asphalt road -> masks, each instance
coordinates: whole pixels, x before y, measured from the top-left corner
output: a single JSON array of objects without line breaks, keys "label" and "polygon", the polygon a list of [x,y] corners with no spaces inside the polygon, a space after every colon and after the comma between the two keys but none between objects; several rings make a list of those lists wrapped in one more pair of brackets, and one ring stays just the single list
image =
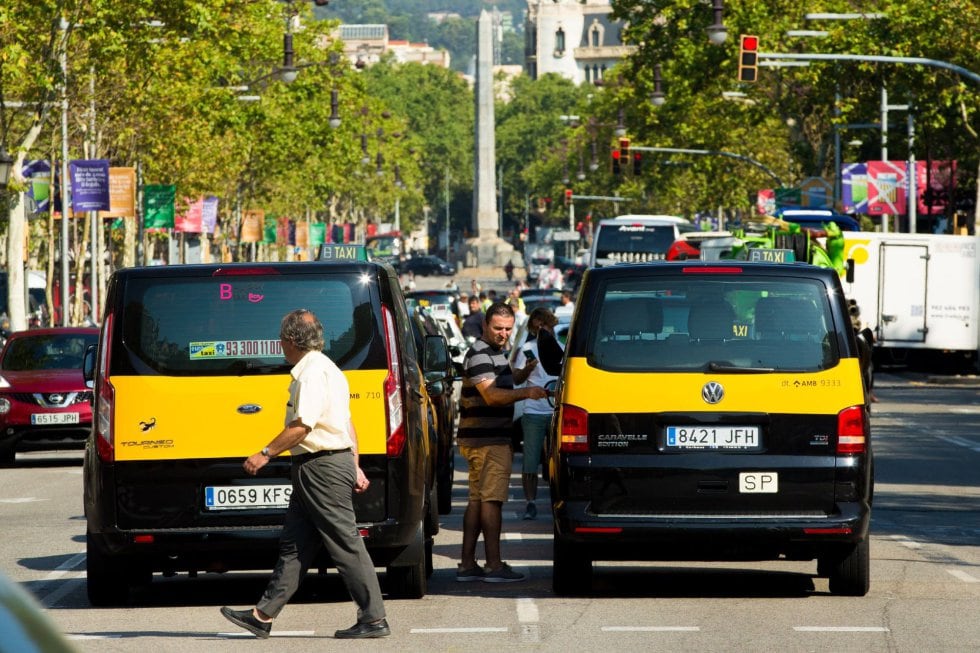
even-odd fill
[{"label": "asphalt road", "polygon": [[[483,651],[488,650],[583,651],[602,649],[696,651],[980,651],[980,386],[976,383],[948,384],[896,371],[878,376],[872,423],[876,462],[876,495],[872,526],[872,581],[870,594],[861,598],[830,596],[826,579],[814,577],[816,563],[598,563],[594,595],[586,598],[556,597],[551,590],[551,527],[547,515],[547,488],[543,486],[538,520],[523,522],[518,455],[511,483],[512,499],[505,507],[503,557],[530,577],[525,582],[510,584],[456,583],[454,575],[459,553],[461,513],[466,501],[465,466],[457,460],[453,513],[444,517],[435,547],[435,569],[426,598],[386,602],[393,636],[366,644],[334,641],[332,631],[353,624],[355,611],[335,573],[311,577],[274,625],[273,642],[245,644],[277,651]],[[268,572],[157,578],[137,608],[93,609],[85,596],[85,522],[82,514],[80,452],[19,455],[16,468],[0,469],[0,508],[4,526],[0,571],[33,593],[78,651],[178,651],[182,653],[240,650],[248,636],[220,618],[219,606],[245,607],[258,599]]]}]

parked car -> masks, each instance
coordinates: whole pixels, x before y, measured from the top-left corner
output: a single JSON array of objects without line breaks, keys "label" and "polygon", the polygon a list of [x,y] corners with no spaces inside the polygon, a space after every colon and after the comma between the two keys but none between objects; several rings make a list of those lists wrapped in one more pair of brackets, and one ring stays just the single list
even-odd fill
[{"label": "parked car", "polygon": [[86,385],[82,372],[83,356],[88,346],[98,342],[98,328],[60,327],[13,332],[0,353],[0,464],[9,465],[15,462],[16,451],[28,451],[84,447],[92,422],[91,391]]},{"label": "parked car", "polygon": [[[436,434],[435,442],[436,452],[437,501],[439,514],[449,514],[451,510],[451,495],[454,471],[454,442],[457,413],[457,402],[454,394],[453,375],[443,368],[435,371],[424,373],[425,387],[433,413],[431,418]],[[424,351],[426,338],[436,336],[445,339],[443,330],[427,309],[417,307],[411,311],[413,333],[418,351]]]},{"label": "parked car", "polygon": [[435,255],[422,255],[403,260],[399,267],[399,272],[404,274],[410,272],[419,276],[451,276],[456,274],[456,267],[452,264]]}]

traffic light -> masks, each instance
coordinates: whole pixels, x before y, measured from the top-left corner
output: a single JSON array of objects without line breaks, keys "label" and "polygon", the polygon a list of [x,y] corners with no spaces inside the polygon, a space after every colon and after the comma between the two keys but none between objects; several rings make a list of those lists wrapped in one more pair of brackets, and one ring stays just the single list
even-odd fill
[{"label": "traffic light", "polygon": [[632,161],[633,165],[633,173],[635,177],[641,174],[642,160],[642,154],[639,152],[634,152],[632,156],[633,157]]},{"label": "traffic light", "polygon": [[757,36],[743,34],[740,38],[740,46],[738,66],[738,80],[744,82],[753,82],[757,81],[758,71],[758,54],[759,40]]},{"label": "traffic light", "polygon": [[572,200],[573,190],[569,188],[564,190],[564,204],[567,208],[571,204]]},{"label": "traffic light", "polygon": [[620,157],[623,163],[627,163],[629,159],[630,155],[630,138],[626,137],[619,137],[619,147]]},{"label": "traffic light", "polygon": [[620,175],[622,171],[621,164],[621,155],[620,150],[616,149],[612,149],[612,174],[616,176]]}]

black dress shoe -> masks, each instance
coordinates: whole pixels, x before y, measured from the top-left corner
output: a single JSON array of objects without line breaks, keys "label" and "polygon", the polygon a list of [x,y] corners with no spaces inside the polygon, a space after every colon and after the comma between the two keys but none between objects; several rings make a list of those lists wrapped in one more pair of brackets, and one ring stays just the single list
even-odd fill
[{"label": "black dress shoe", "polygon": [[251,609],[238,611],[223,606],[220,611],[223,616],[231,622],[253,633],[256,637],[265,639],[270,636],[272,622],[262,622],[255,617]]},{"label": "black dress shoe", "polygon": [[348,629],[335,631],[335,638],[342,639],[377,638],[390,636],[390,630],[386,620],[384,619],[374,623],[358,623]]}]

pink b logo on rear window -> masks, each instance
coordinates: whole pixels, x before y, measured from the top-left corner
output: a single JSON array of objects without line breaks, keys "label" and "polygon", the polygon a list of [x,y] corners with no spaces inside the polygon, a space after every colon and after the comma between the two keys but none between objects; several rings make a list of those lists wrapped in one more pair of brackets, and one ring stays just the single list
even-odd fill
[{"label": "pink b logo on rear window", "polygon": [[233,295],[232,292],[232,288],[231,284],[219,284],[219,299],[224,300],[232,299]]}]

